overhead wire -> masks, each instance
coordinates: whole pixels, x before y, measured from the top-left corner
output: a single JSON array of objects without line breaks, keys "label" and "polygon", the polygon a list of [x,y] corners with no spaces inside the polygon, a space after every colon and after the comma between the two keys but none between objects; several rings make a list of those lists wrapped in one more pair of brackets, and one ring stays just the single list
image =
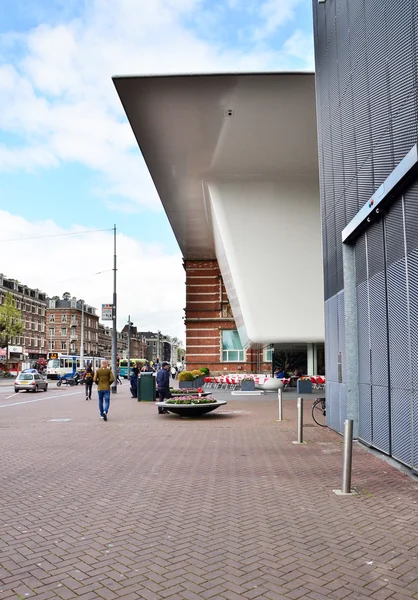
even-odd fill
[{"label": "overhead wire", "polygon": [[74,232],[65,233],[57,234],[49,234],[40,236],[24,237],[4,239],[0,239],[0,243],[7,242],[19,241],[39,239],[66,236],[76,235],[80,235],[88,233],[98,232],[113,231],[113,228],[105,228],[107,229],[86,230]]}]

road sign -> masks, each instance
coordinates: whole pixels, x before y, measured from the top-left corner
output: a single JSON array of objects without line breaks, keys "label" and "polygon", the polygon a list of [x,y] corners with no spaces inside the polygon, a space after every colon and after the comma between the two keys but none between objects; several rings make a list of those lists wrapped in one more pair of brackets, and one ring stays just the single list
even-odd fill
[{"label": "road sign", "polygon": [[102,315],[101,317],[102,321],[111,320],[112,320],[113,310],[113,305],[111,304],[102,304]]}]

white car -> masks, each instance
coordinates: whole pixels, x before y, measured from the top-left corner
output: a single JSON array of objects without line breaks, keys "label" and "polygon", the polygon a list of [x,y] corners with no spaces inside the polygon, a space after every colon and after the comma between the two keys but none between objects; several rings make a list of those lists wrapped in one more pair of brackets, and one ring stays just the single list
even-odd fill
[{"label": "white car", "polygon": [[21,372],[17,377],[14,383],[14,388],[15,394],[21,390],[36,392],[40,390],[47,391],[48,387],[48,383],[42,377],[39,373],[29,373]]}]

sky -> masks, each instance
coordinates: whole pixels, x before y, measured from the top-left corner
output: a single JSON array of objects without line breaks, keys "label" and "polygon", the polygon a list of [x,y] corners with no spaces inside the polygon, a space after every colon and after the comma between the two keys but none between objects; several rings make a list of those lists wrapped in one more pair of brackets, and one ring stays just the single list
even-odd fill
[{"label": "sky", "polygon": [[117,226],[117,254],[118,328],[126,324],[129,315],[139,330],[154,330],[184,340],[185,277],[181,254],[111,80],[114,75],[297,70],[313,70],[313,53],[311,0],[0,0],[0,250],[0,272],[54,296],[67,292],[100,309],[101,304],[112,302],[113,280],[113,225]]}]

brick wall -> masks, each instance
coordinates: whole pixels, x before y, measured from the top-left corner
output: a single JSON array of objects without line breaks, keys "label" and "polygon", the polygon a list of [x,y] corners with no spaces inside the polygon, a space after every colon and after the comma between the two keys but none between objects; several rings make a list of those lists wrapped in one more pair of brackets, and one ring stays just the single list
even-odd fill
[{"label": "brick wall", "polygon": [[186,339],[186,362],[188,371],[202,367],[208,367],[213,375],[232,372],[255,372],[259,370],[270,373],[271,365],[257,360],[257,353],[263,351],[251,350],[246,350],[246,360],[242,363],[222,362],[222,330],[233,330],[237,329],[232,313],[226,291],[217,261],[213,260],[186,260],[184,264],[186,275],[186,307],[185,311]]}]

